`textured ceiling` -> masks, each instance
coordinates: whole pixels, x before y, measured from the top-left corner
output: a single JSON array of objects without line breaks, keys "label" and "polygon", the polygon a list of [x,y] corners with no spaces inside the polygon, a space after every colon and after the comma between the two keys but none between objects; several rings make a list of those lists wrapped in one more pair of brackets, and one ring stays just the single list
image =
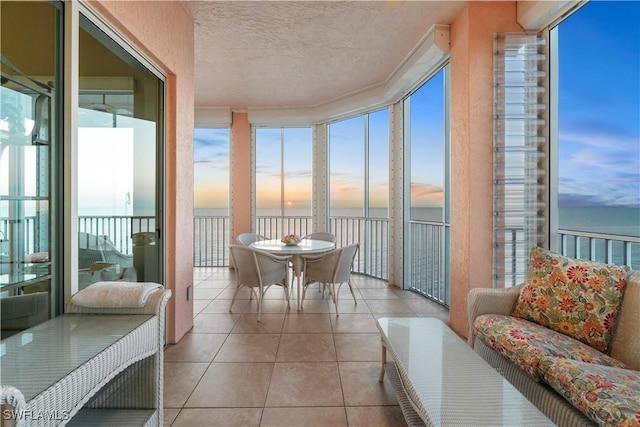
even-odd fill
[{"label": "textured ceiling", "polygon": [[449,24],[464,6],[464,1],[194,1],[184,3],[195,20],[195,107],[229,107],[237,111],[255,107],[290,107],[319,105],[385,82],[434,24]]}]

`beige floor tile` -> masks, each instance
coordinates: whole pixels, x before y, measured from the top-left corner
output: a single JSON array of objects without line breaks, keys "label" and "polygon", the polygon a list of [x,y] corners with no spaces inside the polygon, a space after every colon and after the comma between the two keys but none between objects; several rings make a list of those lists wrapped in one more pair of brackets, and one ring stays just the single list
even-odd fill
[{"label": "beige floor tile", "polygon": [[227,338],[227,334],[195,334],[189,333],[182,338],[177,344],[168,346],[165,350],[164,355],[165,362],[211,362],[220,348]]},{"label": "beige floor tile", "polygon": [[264,300],[262,321],[257,323],[257,300],[250,300],[249,289],[242,290],[230,314],[229,308],[235,287],[235,272],[227,268],[196,268],[194,272],[195,292],[200,299],[194,299],[194,328],[178,343],[165,349],[165,426],[258,426],[340,426],[393,427],[406,425],[388,380],[378,383],[382,347],[375,319],[383,317],[404,317],[425,316],[439,318],[448,323],[449,311],[413,291],[404,291],[381,280],[361,275],[352,275],[352,282],[358,305],[354,304],[348,286],[342,286],[339,295],[339,317],[330,296],[318,292],[318,285],[309,286],[304,310],[297,311],[295,290],[291,296],[291,309],[287,310],[283,289],[272,287]]},{"label": "beige floor tile", "polygon": [[382,280],[371,278],[365,276],[361,276],[353,275],[352,278],[352,282],[358,290],[365,289],[400,289],[390,285]]},{"label": "beige floor tile", "polygon": [[414,299],[404,300],[405,304],[411,308],[415,313],[426,316],[441,318],[449,318],[449,310],[442,306],[439,306],[423,297],[420,299]]},{"label": "beige floor tile", "polygon": [[[262,303],[262,313],[287,313],[290,308],[295,310],[295,301],[291,301],[291,306],[289,307],[287,306],[287,302],[283,294],[282,298],[274,299],[269,299],[265,298]],[[245,311],[245,313],[258,313],[258,305],[255,299],[249,302]]]},{"label": "beige floor tile", "polygon": [[205,409],[197,408],[191,409],[183,409],[172,426],[173,427],[259,427],[263,409],[261,408],[209,408]]},{"label": "beige floor tile", "polygon": [[265,407],[287,407],[294,406],[303,407],[312,406],[316,407],[329,406],[344,406],[340,383],[340,379],[336,362],[295,362],[293,363],[276,363],[270,385]]},{"label": "beige floor tile", "polygon": [[243,315],[239,314],[232,314],[228,313],[224,314],[199,313],[194,319],[194,325],[191,331],[193,333],[229,333],[240,319]]},{"label": "beige floor tile", "polygon": [[303,306],[303,313],[314,314],[320,314],[329,313],[329,304],[328,300],[318,299],[305,299]]},{"label": "beige floor tile", "polygon": [[215,358],[215,362],[275,362],[280,340],[280,334],[230,334]]},{"label": "beige floor tile", "polygon": [[257,314],[248,313],[241,316],[241,317],[233,329],[231,333],[245,333],[252,334],[267,333],[265,334],[281,333],[285,319],[285,314],[280,314],[262,313],[260,322],[256,319],[258,318]]},{"label": "beige floor tile", "polygon": [[391,385],[385,377],[383,384],[378,381],[381,367],[379,362],[339,362],[340,376],[342,382],[342,386],[346,406],[368,406],[391,405],[399,405]]},{"label": "beige floor tile", "polygon": [[373,299],[397,299],[399,298],[392,288],[386,287],[388,288],[377,288],[379,289],[365,288],[359,290],[359,291],[363,298],[368,300]]},{"label": "beige floor tile", "polygon": [[163,426],[166,427],[170,427],[178,415],[181,409],[165,408],[163,410]]},{"label": "beige floor tile", "polygon": [[[338,302],[338,314],[367,314],[371,312],[367,304],[366,300],[358,300],[358,304],[354,304],[353,299],[349,298],[341,299]],[[335,315],[336,311],[335,307],[332,302],[329,305],[329,312]]]},{"label": "beige floor tile", "polygon": [[242,314],[245,312],[250,300],[236,300],[231,307],[231,300],[225,299],[215,299],[205,307],[202,311],[202,313],[212,313],[223,314],[230,313],[230,307],[231,309],[231,313],[238,314]]},{"label": "beige floor tile", "polygon": [[193,311],[194,317],[201,312],[211,303],[214,301],[210,300],[194,300],[193,305]]},{"label": "beige floor tile", "polygon": [[[219,299],[225,299],[232,300],[234,294],[236,290],[235,284],[223,290],[216,298]],[[252,295],[251,296],[251,292],[250,288],[242,287],[238,293],[236,299],[250,299]]]},{"label": "beige floor tile", "polygon": [[322,314],[299,312],[292,312],[285,318],[283,333],[331,333],[331,329],[330,314]]},{"label": "beige floor tile", "polygon": [[284,333],[280,341],[280,345],[278,349],[276,361],[281,362],[325,361],[336,361],[336,351],[333,338],[333,334],[319,334],[315,333],[293,334]]},{"label": "beige floor tile", "polygon": [[293,408],[265,408],[260,426],[263,427],[345,427],[348,425],[344,407],[327,407]]},{"label": "beige floor tile", "polygon": [[184,406],[188,408],[225,407],[250,407],[259,408],[264,406],[268,388],[274,365],[273,363],[223,363],[213,362],[209,367],[196,387]]},{"label": "beige floor tile", "polygon": [[378,314],[373,314],[376,320],[383,318],[396,318],[417,317],[421,317],[420,315],[408,313],[402,314],[395,314],[391,315],[387,313],[380,313]]},{"label": "beige floor tile", "polygon": [[391,316],[398,314],[414,314],[413,310],[402,300],[398,299],[396,300],[367,300],[367,304],[371,312],[375,314],[387,314]]},{"label": "beige floor tile", "polygon": [[164,363],[164,385],[163,404],[165,408],[181,408],[204,374],[208,366],[208,363]]},{"label": "beige floor tile", "polygon": [[194,300],[199,300],[206,299],[211,300],[217,297],[222,291],[221,289],[199,287],[195,287],[194,292]]},{"label": "beige floor tile", "polygon": [[380,333],[376,325],[375,317],[371,314],[353,314],[345,313],[338,316],[330,316],[333,333]]},{"label": "beige floor tile", "polygon": [[195,288],[208,288],[221,289],[225,289],[233,285],[231,280],[203,280],[203,281],[197,284]]},{"label": "beige floor tile", "polygon": [[270,286],[264,296],[265,299],[273,299],[284,300],[286,299],[284,289],[283,287],[275,285],[271,286]]},{"label": "beige floor tile", "polygon": [[406,422],[399,406],[362,406],[358,407],[346,407],[348,422],[349,427],[403,427],[407,426]]},{"label": "beige floor tile", "polygon": [[335,334],[334,338],[338,361],[381,361],[381,342],[379,333],[367,333],[365,334]]}]

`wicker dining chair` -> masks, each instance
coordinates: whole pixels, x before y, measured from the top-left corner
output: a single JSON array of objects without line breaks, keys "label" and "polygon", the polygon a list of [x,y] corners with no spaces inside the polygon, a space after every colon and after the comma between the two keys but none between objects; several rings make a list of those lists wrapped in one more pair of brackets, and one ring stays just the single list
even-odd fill
[{"label": "wicker dining chair", "polygon": [[264,236],[254,233],[242,233],[238,235],[236,239],[238,243],[239,244],[243,246],[249,246],[253,243],[259,241],[266,240],[268,239]]},{"label": "wicker dining chair", "polygon": [[[303,237],[303,239],[310,239],[327,241],[336,244],[337,240],[335,235],[331,233],[327,232],[323,232],[322,231],[318,232],[314,232]],[[324,290],[324,285],[323,287],[322,283],[318,283],[318,291],[321,292]]]},{"label": "wicker dining chair", "polygon": [[305,239],[310,239],[328,241],[334,243],[336,243],[337,240],[335,235],[331,233],[327,232],[314,232],[312,233],[307,235],[302,238]]},{"label": "wicker dining chair", "polygon": [[328,288],[331,297],[336,309],[336,316],[338,316],[338,293],[342,284],[347,283],[355,303],[357,306],[357,301],[351,283],[351,277],[354,260],[359,249],[359,243],[349,245],[335,249],[320,255],[313,255],[303,256],[303,288],[301,302],[301,308],[302,308],[307,289],[311,285],[316,282],[320,283],[323,289]]},{"label": "wicker dining chair", "polygon": [[258,307],[258,322],[261,318],[262,302],[265,294],[269,287],[273,285],[281,286],[284,290],[288,308],[290,308],[290,285],[288,271],[291,256],[276,256],[266,252],[254,249],[250,247],[239,245],[230,245],[229,248],[231,257],[231,261],[234,267],[236,275],[236,289],[233,295],[229,310],[231,312],[234,303],[241,288],[246,287],[251,290],[252,296],[256,296]]}]

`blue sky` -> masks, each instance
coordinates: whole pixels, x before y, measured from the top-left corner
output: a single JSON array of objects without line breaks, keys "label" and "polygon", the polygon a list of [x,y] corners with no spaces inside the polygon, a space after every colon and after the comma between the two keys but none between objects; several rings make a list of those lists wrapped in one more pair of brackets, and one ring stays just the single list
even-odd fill
[{"label": "blue sky", "polygon": [[560,207],[613,206],[640,208],[640,1],[592,1],[560,24],[559,31],[559,193]]}]

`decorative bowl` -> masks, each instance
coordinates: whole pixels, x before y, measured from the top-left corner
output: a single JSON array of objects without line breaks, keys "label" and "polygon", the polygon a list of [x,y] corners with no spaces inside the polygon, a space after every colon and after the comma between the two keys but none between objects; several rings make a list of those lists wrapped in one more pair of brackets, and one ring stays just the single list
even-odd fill
[{"label": "decorative bowl", "polygon": [[284,236],[281,240],[281,242],[288,246],[294,246],[300,243],[301,240],[299,236],[294,234]]}]

